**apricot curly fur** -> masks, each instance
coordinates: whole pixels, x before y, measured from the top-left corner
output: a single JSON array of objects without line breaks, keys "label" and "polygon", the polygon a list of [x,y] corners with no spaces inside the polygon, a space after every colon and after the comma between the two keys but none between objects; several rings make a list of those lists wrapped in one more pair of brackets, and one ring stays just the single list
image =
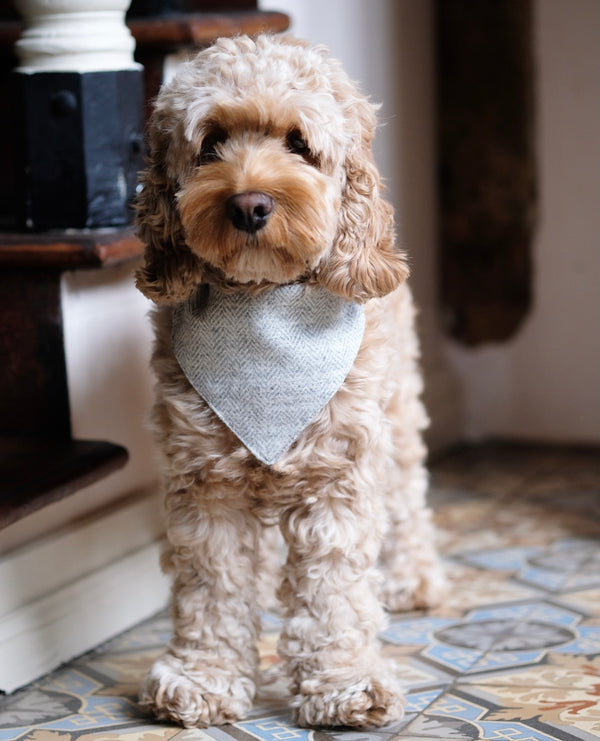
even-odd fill
[{"label": "apricot curly fur", "polygon": [[[140,702],[160,718],[200,727],[240,719],[251,708],[258,678],[258,594],[277,581],[284,622],[278,649],[290,677],[291,705],[297,723],[310,726],[377,726],[402,717],[402,690],[395,666],[381,656],[376,635],[386,623],[381,596],[391,609],[429,606],[441,597],[444,585],[434,546],[434,534],[425,500],[427,481],[421,432],[428,422],[419,397],[422,387],[406,256],[394,246],[393,210],[382,196],[382,185],[370,149],[376,126],[376,109],[324,50],[289,37],[221,39],[187,63],[158,96],[149,129],[150,154],[137,207],[138,232],[146,245],[144,265],[137,272],[137,285],[156,305],[153,316],[156,339],[152,362],[157,380],[152,426],[162,463],[168,543],[162,558],[163,569],[172,574],[174,635],[164,656],[157,661],[142,686]],[[318,283],[345,298],[365,304],[366,329],[356,361],[341,388],[276,464],[268,466],[256,460],[191,387],[174,357],[171,341],[172,306],[188,299],[202,282],[214,283],[225,291],[263,291],[294,280]],[[274,207],[259,230],[245,230],[234,224],[225,206],[233,195],[256,192],[268,195]],[[287,553],[280,575],[273,525],[280,527]]]}]

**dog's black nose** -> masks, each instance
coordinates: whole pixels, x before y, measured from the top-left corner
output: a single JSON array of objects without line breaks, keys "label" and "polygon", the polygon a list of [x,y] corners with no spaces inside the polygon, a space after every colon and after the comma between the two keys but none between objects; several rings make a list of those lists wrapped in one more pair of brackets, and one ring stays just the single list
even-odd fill
[{"label": "dog's black nose", "polygon": [[248,191],[231,196],[226,203],[226,207],[227,215],[236,229],[250,233],[255,233],[264,227],[275,206],[273,198],[263,192],[253,191]]}]

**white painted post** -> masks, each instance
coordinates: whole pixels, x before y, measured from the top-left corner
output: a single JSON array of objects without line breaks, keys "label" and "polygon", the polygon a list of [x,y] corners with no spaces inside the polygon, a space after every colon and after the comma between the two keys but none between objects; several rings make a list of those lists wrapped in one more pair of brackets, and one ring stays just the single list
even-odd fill
[{"label": "white painted post", "polygon": [[15,0],[15,6],[24,19],[25,27],[21,37],[14,46],[20,62],[18,70],[25,73],[57,71],[82,72],[120,70],[141,68],[133,59],[135,41],[125,23],[125,15],[130,0]]}]

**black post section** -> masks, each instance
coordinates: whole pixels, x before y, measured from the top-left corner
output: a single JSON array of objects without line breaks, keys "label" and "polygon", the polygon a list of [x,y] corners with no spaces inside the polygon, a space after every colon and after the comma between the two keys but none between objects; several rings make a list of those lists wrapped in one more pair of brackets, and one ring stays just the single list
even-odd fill
[{"label": "black post section", "polygon": [[144,99],[142,70],[128,69],[115,71],[14,73],[21,104],[15,113],[22,119],[17,127],[20,154],[16,179],[19,184],[21,210],[19,226],[36,230],[58,228],[93,228],[124,225],[131,221],[131,202],[135,192],[137,175],[143,164],[143,121]]}]

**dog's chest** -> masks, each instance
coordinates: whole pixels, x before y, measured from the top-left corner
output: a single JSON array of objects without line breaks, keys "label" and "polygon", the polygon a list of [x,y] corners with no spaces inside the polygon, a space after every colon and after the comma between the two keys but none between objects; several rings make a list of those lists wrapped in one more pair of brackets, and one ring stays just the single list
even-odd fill
[{"label": "dog's chest", "polygon": [[293,284],[275,288],[256,295],[242,293],[226,294],[211,286],[202,286],[194,301],[178,306],[173,317],[173,349],[178,362],[191,384],[217,415],[259,460],[270,465],[281,456],[339,389],[351,368],[362,341],[365,320],[363,307],[332,294],[321,287]]}]

